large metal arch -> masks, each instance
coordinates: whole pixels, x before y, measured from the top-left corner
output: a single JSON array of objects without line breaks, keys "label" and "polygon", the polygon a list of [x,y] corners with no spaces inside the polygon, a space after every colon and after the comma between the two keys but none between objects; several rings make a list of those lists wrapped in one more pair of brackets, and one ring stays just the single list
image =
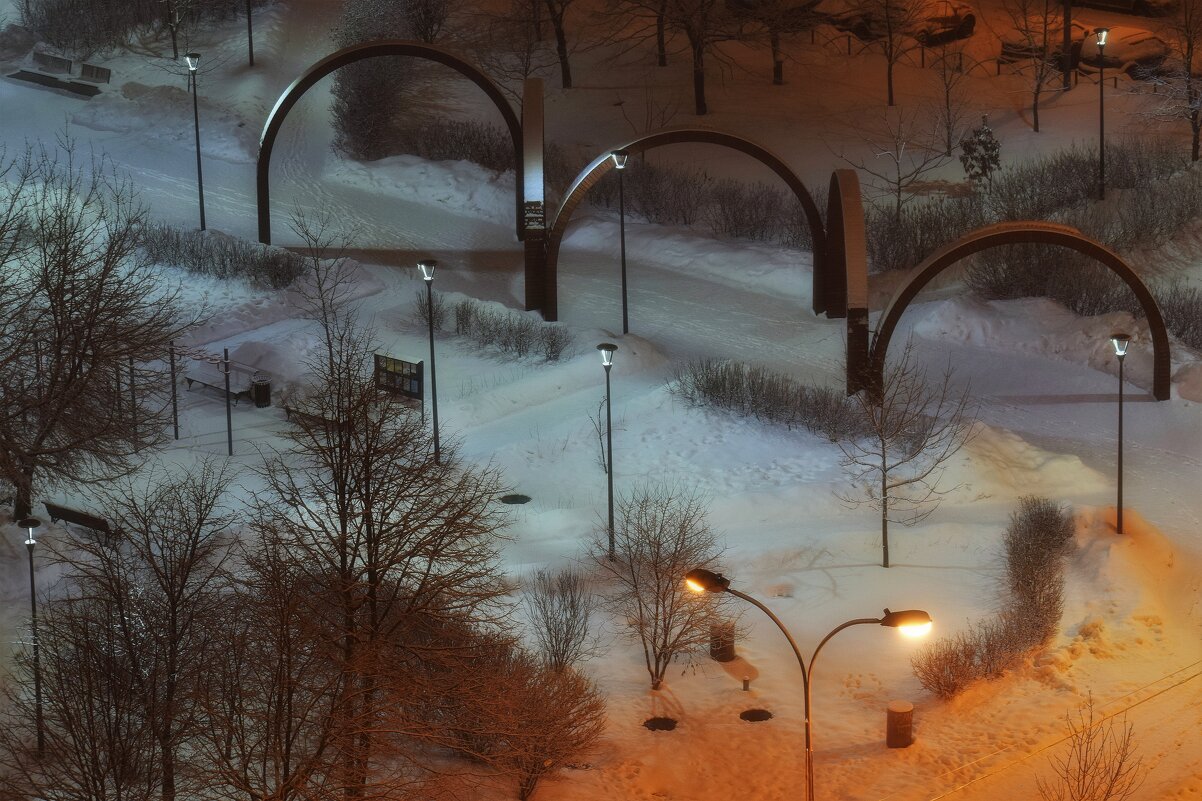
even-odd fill
[{"label": "large metal arch", "polygon": [[827,317],[846,317],[846,391],[850,396],[865,387],[869,344],[869,311],[865,222],[858,175],[854,169],[838,169],[832,173],[828,193],[826,265],[824,283],[828,300]]},{"label": "large metal arch", "polygon": [[288,114],[299,99],[316,83],[340,67],[366,59],[383,56],[406,56],[431,61],[451,68],[470,80],[484,92],[500,112],[513,141],[515,160],[515,224],[518,240],[524,237],[523,216],[523,146],[522,127],[514,111],[498,86],[481,71],[463,58],[444,48],[416,41],[387,39],[362,43],[341,49],[316,62],[304,72],[282,93],[268,116],[261,134],[256,171],[259,242],[271,244],[269,177],[271,155],[276,138]]},{"label": "large metal arch", "polygon": [[614,167],[610,154],[613,150],[622,149],[633,155],[666,145],[688,143],[711,144],[730,148],[760,161],[782,179],[801,203],[813,240],[813,273],[815,285],[813,307],[815,314],[828,311],[826,294],[821,285],[824,272],[826,239],[824,226],[817,205],[801,180],[781,158],[759,145],[740,137],[714,130],[675,128],[651,133],[609,150],[594,159],[575,179],[561,201],[547,236],[547,257],[542,272],[541,291],[535,297],[527,290],[528,307],[539,309],[546,320],[557,321],[557,282],[558,259],[561,243],[574,212],[592,187]]},{"label": "large metal arch", "polygon": [[883,372],[888,346],[902,314],[916,296],[932,278],[957,261],[985,249],[1005,245],[1028,243],[1056,245],[1073,250],[1105,266],[1120,277],[1135,294],[1147,320],[1153,344],[1153,396],[1158,400],[1169,400],[1171,392],[1171,359],[1167,328],[1157,304],[1149,289],[1123,259],[1100,243],[1069,226],[1033,221],[1000,223],[980,228],[964,236],[928,257],[914,269],[904,283],[898,288],[878,321],[869,356],[872,381],[877,392],[883,387]]}]

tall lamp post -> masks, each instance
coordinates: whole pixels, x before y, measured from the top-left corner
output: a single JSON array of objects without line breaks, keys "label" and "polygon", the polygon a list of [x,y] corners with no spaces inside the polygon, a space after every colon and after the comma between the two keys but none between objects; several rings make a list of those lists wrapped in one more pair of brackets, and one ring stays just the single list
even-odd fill
[{"label": "tall lamp post", "polygon": [[615,535],[613,489],[612,421],[611,408],[611,390],[610,373],[613,362],[613,354],[617,350],[617,346],[611,343],[602,343],[597,345],[597,349],[601,354],[603,367],[605,372],[606,390],[605,394],[606,412],[606,435],[607,439],[606,454],[606,468],[608,488],[608,557],[611,561],[615,559]]},{"label": "tall lamp post", "polygon": [[623,176],[629,153],[624,150],[614,150],[610,155],[618,172],[619,194],[620,244],[622,319],[622,328],[623,334],[629,334],[628,313],[627,270],[624,213],[624,187]]},{"label": "tall lamp post", "polygon": [[200,230],[206,230],[200,139],[199,131],[197,72],[200,58],[200,54],[196,52],[189,52],[184,56],[189,70],[190,85],[194,103],[194,122],[196,153],[200,226]]},{"label": "tall lamp post", "polygon": [[872,624],[899,629],[902,634],[912,637],[925,636],[933,626],[930,614],[921,610],[890,611],[886,608],[882,617],[853,619],[839,625],[829,632],[818,644],[807,665],[795,641],[778,617],[759,601],[748,595],[730,587],[730,580],[719,573],[699,568],[688,571],[685,577],[686,584],[695,592],[727,592],[754,605],[762,611],[777,625],[788,641],[801,668],[803,681],[805,749],[806,797],[809,801],[814,801],[813,752],[811,730],[811,691],[814,663],[823,646],[835,635],[844,629],[855,625]]},{"label": "tall lamp post", "polygon": [[1104,137],[1105,133],[1104,116],[1104,52],[1109,28],[1100,27],[1095,30],[1099,61],[1099,193],[1099,200],[1105,200],[1105,144]]},{"label": "tall lamp post", "polygon": [[32,516],[17,521],[18,526],[27,530],[27,538],[25,542],[28,551],[30,587],[32,648],[35,696],[35,714],[37,745],[38,758],[44,755],[45,742],[44,733],[42,691],[40,665],[34,562],[34,552],[36,544],[33,530],[40,526],[40,521]]},{"label": "tall lamp post", "polygon": [[430,360],[430,380],[431,392],[434,453],[436,465],[440,463],[440,450],[436,380],[434,328],[434,313],[432,297],[432,284],[438,261],[432,259],[419,260],[417,265],[427,288],[427,312],[429,336]]},{"label": "tall lamp post", "polygon": [[1115,333],[1110,336],[1119,365],[1118,428],[1117,437],[1118,441],[1117,454],[1117,501],[1116,524],[1118,534],[1123,534],[1123,401],[1124,397],[1123,376],[1123,364],[1130,340],[1130,336],[1125,333]]}]

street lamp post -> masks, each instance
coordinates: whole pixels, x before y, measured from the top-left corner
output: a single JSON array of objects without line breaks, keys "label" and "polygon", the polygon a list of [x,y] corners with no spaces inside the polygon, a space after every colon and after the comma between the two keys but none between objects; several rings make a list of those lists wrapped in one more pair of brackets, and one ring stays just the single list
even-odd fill
[{"label": "street lamp post", "polygon": [[200,54],[196,52],[189,52],[184,56],[189,70],[190,83],[194,104],[194,122],[196,153],[198,187],[200,230],[204,231],[206,228],[200,141],[199,130],[197,72],[200,58]]},{"label": "street lamp post", "polygon": [[1097,28],[1095,32],[1097,39],[1099,66],[1099,194],[1099,200],[1105,200],[1105,142],[1104,137],[1105,133],[1104,116],[1104,52],[1109,28]]},{"label": "street lamp post", "polygon": [[602,343],[596,346],[601,354],[606,383],[605,401],[606,405],[606,435],[607,439],[606,454],[606,468],[608,488],[608,557],[611,561],[615,559],[615,535],[613,489],[612,421],[611,408],[611,392],[610,373],[613,362],[613,354],[617,350],[617,346],[611,343]]},{"label": "street lamp post", "polygon": [[1124,398],[1123,375],[1123,364],[1130,340],[1130,335],[1123,333],[1115,333],[1110,336],[1119,365],[1118,427],[1117,436],[1118,441],[1117,452],[1117,501],[1116,526],[1118,534],[1123,534],[1123,402]]},{"label": "street lamp post", "polygon": [[787,638],[802,671],[805,750],[806,797],[810,801],[815,800],[814,785],[813,754],[811,726],[811,691],[814,664],[818,655],[826,643],[839,632],[854,625],[872,624],[899,629],[902,634],[913,637],[924,636],[932,629],[931,615],[921,610],[905,610],[893,612],[886,608],[882,617],[853,619],[839,625],[829,632],[818,644],[807,665],[795,641],[778,617],[759,601],[748,595],[730,587],[730,580],[718,573],[698,568],[689,571],[685,577],[686,584],[696,592],[727,592],[756,606],[772,620]]},{"label": "street lamp post", "polygon": [[623,176],[629,153],[624,150],[617,150],[610,153],[618,173],[619,195],[621,285],[622,315],[622,326],[623,334],[629,334],[628,311],[627,274],[624,203],[624,187]]},{"label": "street lamp post", "polygon": [[27,517],[17,522],[18,526],[27,530],[27,538],[25,542],[28,551],[31,607],[31,627],[35,698],[35,718],[38,758],[43,757],[45,747],[42,690],[40,664],[34,561],[34,553],[36,542],[33,531],[41,524],[37,518]]},{"label": "street lamp post", "polygon": [[438,412],[436,388],[436,376],[434,326],[434,313],[432,297],[432,284],[437,265],[437,261],[433,259],[425,259],[418,262],[418,267],[427,288],[427,310],[430,356],[430,378],[432,409],[433,437],[435,464],[440,464],[440,450]]}]

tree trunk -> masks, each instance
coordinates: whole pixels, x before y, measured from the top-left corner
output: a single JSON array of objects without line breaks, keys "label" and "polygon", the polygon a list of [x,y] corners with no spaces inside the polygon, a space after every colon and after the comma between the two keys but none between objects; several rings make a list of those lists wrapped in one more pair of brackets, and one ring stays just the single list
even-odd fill
[{"label": "tree trunk", "polygon": [[161,753],[160,760],[161,778],[161,801],[175,801],[176,794],[174,753],[169,733],[164,733],[159,739],[159,745]]},{"label": "tree trunk", "polygon": [[887,58],[887,105],[891,107],[895,105],[894,84],[894,60],[891,58]]},{"label": "tree trunk", "polygon": [[565,89],[572,87],[572,80],[568,49],[564,24],[563,13],[556,14],[551,7],[551,0],[547,0],[549,14],[550,14],[555,35],[557,54],[561,70],[561,87]]},{"label": "tree trunk", "polygon": [[774,29],[770,33],[770,40],[773,64],[773,85],[783,85],[783,54],[781,48],[781,39],[779,31]]},{"label": "tree trunk", "polygon": [[693,45],[693,78],[695,101],[695,112],[699,117],[708,113],[705,95],[704,50],[704,45],[698,43]]},{"label": "tree trunk", "polygon": [[881,514],[882,536],[882,567],[886,568],[890,567],[889,558],[888,529],[888,513],[889,503],[886,452],[882,441],[881,480]]},{"label": "tree trunk", "polygon": [[662,0],[656,18],[656,37],[657,59],[657,66],[662,67],[667,67],[666,44],[666,0]]},{"label": "tree trunk", "polygon": [[1033,132],[1039,132],[1039,108],[1040,92],[1038,88],[1033,92],[1033,103],[1032,107],[1033,115]]}]

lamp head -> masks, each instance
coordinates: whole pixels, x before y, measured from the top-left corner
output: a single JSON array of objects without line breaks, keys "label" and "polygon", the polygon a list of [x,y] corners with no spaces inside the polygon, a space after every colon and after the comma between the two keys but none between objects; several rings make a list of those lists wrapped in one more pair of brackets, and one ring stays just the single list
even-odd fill
[{"label": "lamp head", "polygon": [[24,543],[28,546],[32,546],[36,544],[33,532],[36,528],[40,526],[40,520],[33,517],[27,517],[16,522],[18,526],[27,530],[27,539]]},{"label": "lamp head", "polygon": [[610,154],[615,166],[619,170],[623,170],[626,166],[629,154],[627,150],[615,150]]},{"label": "lamp head", "polygon": [[1102,48],[1106,45],[1109,29],[1104,27],[1100,27],[1095,30],[1098,48]]},{"label": "lamp head", "polygon": [[886,608],[879,625],[897,628],[901,634],[910,637],[919,637],[924,636],[930,632],[933,626],[933,622],[929,614],[922,610],[902,610],[894,612]]},{"label": "lamp head", "polygon": [[697,593],[708,592],[720,593],[725,591],[729,588],[730,580],[719,573],[700,568],[696,568],[687,572],[684,578],[686,585],[693,591]]},{"label": "lamp head", "polygon": [[430,282],[433,280],[435,271],[437,266],[437,261],[433,259],[425,259],[418,261],[417,265],[421,273],[423,280]]},{"label": "lamp head", "polygon": [[613,363],[613,355],[617,348],[616,344],[608,343],[601,343],[596,346],[598,351],[600,351],[602,359],[603,366],[609,368]]},{"label": "lamp head", "polygon": [[1131,339],[1130,335],[1123,333],[1114,333],[1110,337],[1116,356],[1121,357],[1125,356]]},{"label": "lamp head", "polygon": [[200,54],[197,52],[190,52],[185,54],[185,58],[188,68],[191,72],[195,72],[198,68],[200,58]]}]

